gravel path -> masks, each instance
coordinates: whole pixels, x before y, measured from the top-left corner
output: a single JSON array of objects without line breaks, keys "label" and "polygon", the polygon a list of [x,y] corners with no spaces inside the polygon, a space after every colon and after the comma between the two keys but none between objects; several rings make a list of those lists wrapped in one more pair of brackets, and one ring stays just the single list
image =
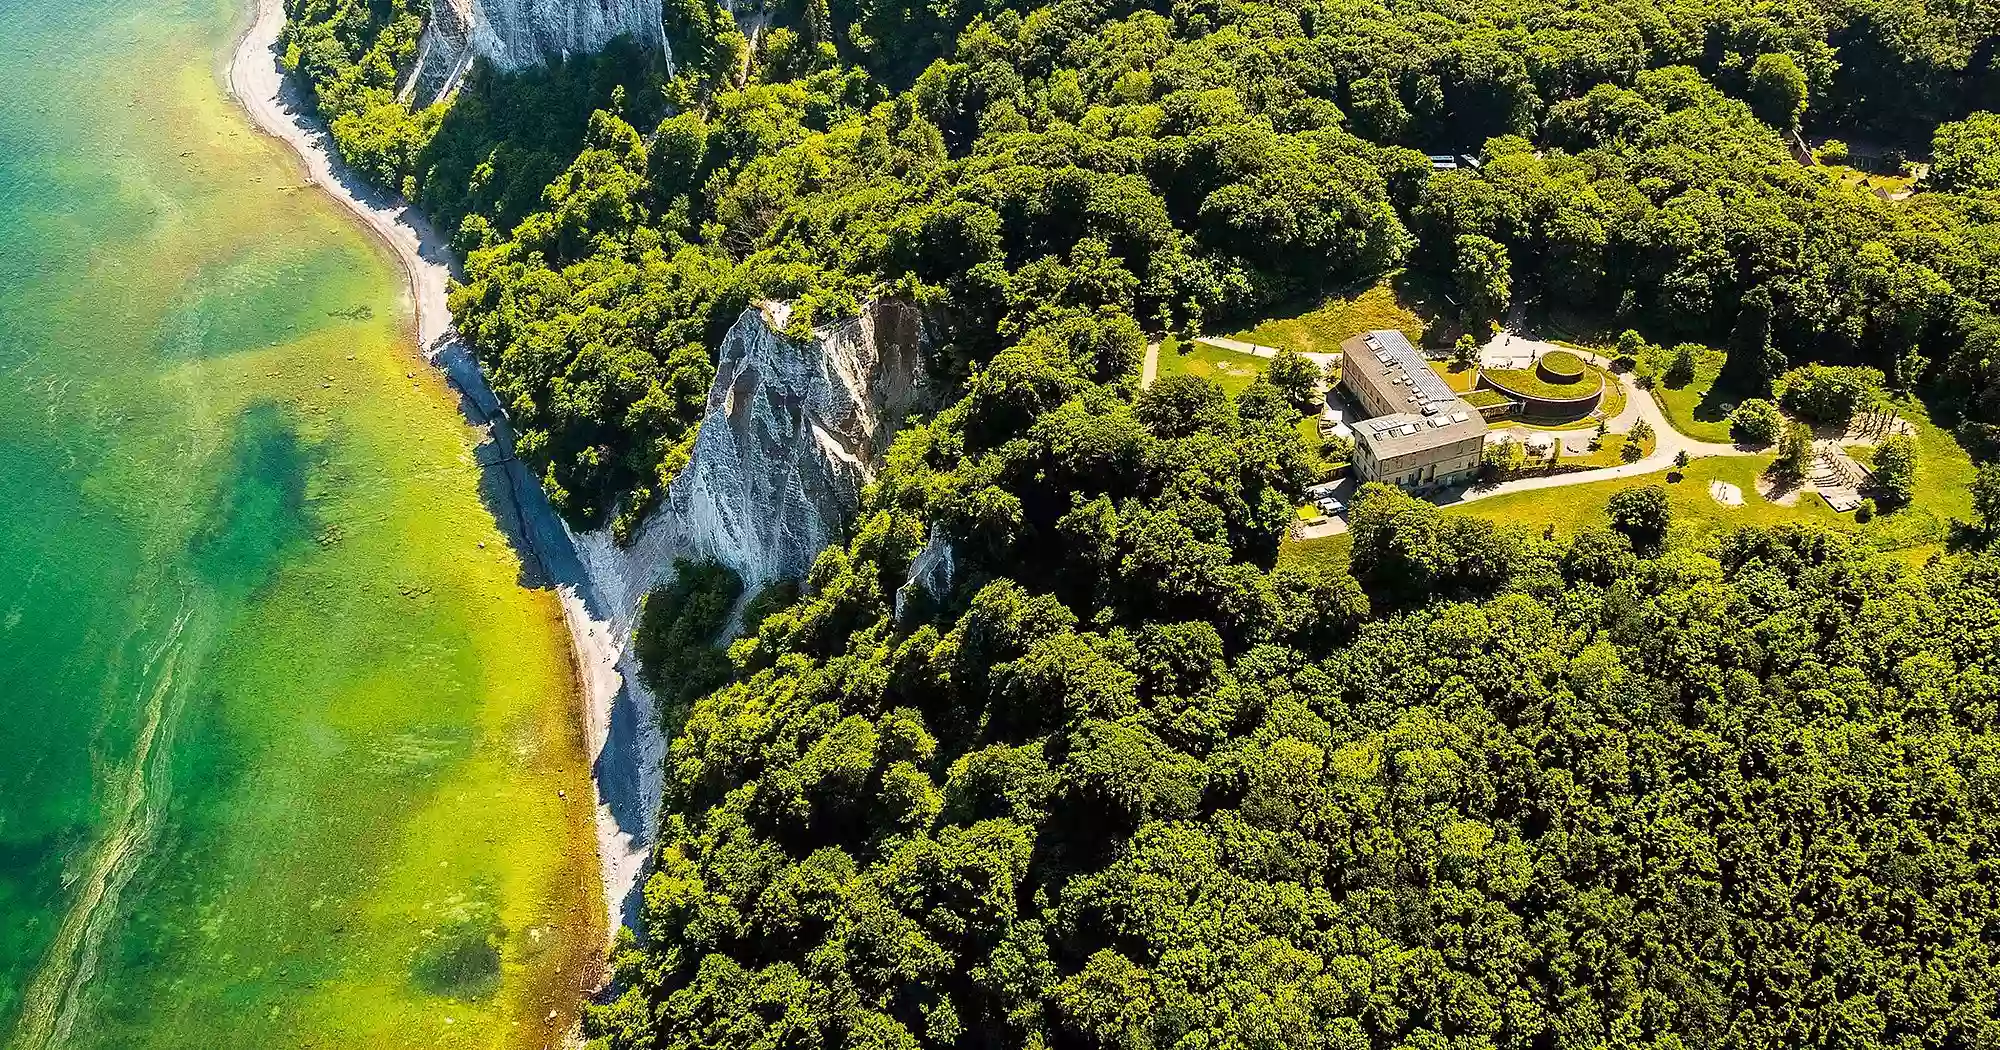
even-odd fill
[{"label": "gravel path", "polygon": [[[1462,503],[1517,492],[1542,490],[1656,473],[1670,468],[1680,452],[1685,451],[1691,460],[1707,456],[1738,456],[1759,454],[1767,450],[1730,444],[1699,441],[1675,429],[1650,392],[1638,388],[1628,375],[1611,373],[1623,386],[1626,396],[1625,408],[1609,422],[1613,432],[1628,432],[1636,422],[1644,420],[1656,433],[1656,446],[1653,453],[1635,462],[1611,467],[1504,482],[1493,485],[1452,491],[1437,498],[1440,504]],[[1609,363],[1597,355],[1574,350],[1593,363],[1609,370]],[[1517,346],[1525,341],[1516,339]]]}]

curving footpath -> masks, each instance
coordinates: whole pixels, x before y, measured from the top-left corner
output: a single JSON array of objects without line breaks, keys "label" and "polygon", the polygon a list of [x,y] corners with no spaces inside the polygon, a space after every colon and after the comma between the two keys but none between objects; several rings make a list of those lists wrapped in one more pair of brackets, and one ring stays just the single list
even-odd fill
[{"label": "curving footpath", "polygon": [[1611,467],[1504,482],[1484,487],[1459,490],[1440,496],[1435,502],[1450,505],[1518,492],[1541,490],[1651,474],[1671,468],[1679,453],[1685,451],[1691,460],[1708,456],[1736,456],[1757,455],[1767,450],[1731,444],[1701,441],[1688,436],[1675,428],[1650,392],[1639,389],[1629,376],[1611,371],[1608,363],[1596,354],[1574,351],[1609,372],[1622,386],[1626,395],[1625,409],[1608,421],[1610,430],[1628,433],[1637,422],[1644,421],[1656,432],[1656,450],[1638,461]]},{"label": "curving footpath", "polygon": [[[1656,432],[1656,448],[1651,454],[1635,462],[1604,468],[1516,480],[1482,487],[1451,490],[1434,498],[1440,505],[1452,505],[1511,493],[1564,487],[1655,473],[1671,468],[1680,452],[1686,452],[1691,460],[1709,456],[1748,456],[1768,451],[1734,444],[1700,441],[1677,430],[1650,392],[1638,388],[1629,376],[1614,371],[1600,354],[1565,347],[1613,376],[1626,394],[1624,409],[1607,421],[1610,431],[1628,432],[1642,420]],[[1275,349],[1221,337],[1200,337],[1194,341],[1261,357],[1274,356]],[[1156,378],[1160,343],[1148,343],[1142,364],[1141,387],[1149,387]],[[1338,359],[1338,354],[1306,354],[1307,359]],[[1325,360],[1314,360],[1324,368]]]},{"label": "curving footpath", "polygon": [[665,749],[655,702],[638,678],[636,663],[578,555],[573,535],[554,511],[535,477],[514,456],[505,416],[472,355],[453,330],[446,295],[457,266],[446,242],[418,210],[351,171],[334,156],[329,138],[282,69],[278,41],[285,19],[283,0],[255,0],[252,21],[233,54],[225,86],[259,130],[287,144],[299,158],[310,181],[344,206],[397,257],[409,278],[420,353],[458,388],[467,420],[489,434],[476,453],[480,466],[496,479],[508,502],[491,507],[521,557],[556,591],[571,640],[595,786],[597,839],[610,931],[636,920],[640,881],[655,834]]}]

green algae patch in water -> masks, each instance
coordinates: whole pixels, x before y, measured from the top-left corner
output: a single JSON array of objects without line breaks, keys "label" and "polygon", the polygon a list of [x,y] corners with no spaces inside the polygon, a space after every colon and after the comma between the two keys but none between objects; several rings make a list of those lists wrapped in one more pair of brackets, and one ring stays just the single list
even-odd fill
[{"label": "green algae patch in water", "polygon": [[17,56],[0,70],[0,640],[0,1048],[542,1047],[573,1019],[604,939],[585,746],[559,609],[553,593],[522,586],[522,567],[481,500],[474,434],[440,380],[414,358],[403,274],[331,200],[308,188],[285,148],[256,134],[223,97],[214,68],[241,13],[234,4],[186,1],[136,7],[95,0],[0,1],[0,32]]}]

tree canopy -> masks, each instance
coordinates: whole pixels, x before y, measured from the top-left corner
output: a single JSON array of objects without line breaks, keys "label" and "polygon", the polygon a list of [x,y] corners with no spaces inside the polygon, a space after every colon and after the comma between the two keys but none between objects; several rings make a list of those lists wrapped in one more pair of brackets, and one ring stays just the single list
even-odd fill
[{"label": "tree canopy", "polygon": [[[419,24],[408,3],[291,0],[287,47],[351,159],[446,220],[468,260],[452,305],[558,505],[578,521],[631,520],[686,461],[719,334],[753,298],[791,299],[801,326],[891,289],[934,312],[952,403],[898,436],[847,541],[822,553],[791,604],[764,603],[723,665],[706,643],[727,579],[661,597],[654,641],[703,676],[667,757],[662,839],[639,926],[585,1032],[606,1050],[743,1047],[1530,1048],[1842,1045],[1959,1048],[1998,1041],[1993,842],[2000,829],[2000,560],[1974,551],[1911,566],[1814,528],[1744,529],[1701,544],[1678,540],[1664,490],[1623,493],[1603,526],[1564,539],[1512,532],[1378,486],[1353,501],[1348,562],[1290,559],[1280,544],[1318,467],[1289,406],[1314,378],[1291,360],[1237,397],[1192,375],[1134,382],[1147,337],[1194,332],[1409,265],[1429,274],[1473,326],[1534,295],[1665,337],[1728,347],[1731,380],[1813,419],[1844,420],[1886,386],[1923,390],[1969,436],[2000,423],[2000,236],[1987,151],[1990,29],[1977,13],[1886,3],[1486,0],[1476,3],[806,3],[776,6],[754,44],[719,5],[671,5],[672,73],[634,46],[508,78],[477,71],[452,103],[411,113],[392,94]],[[1893,203],[1794,159],[1781,135],[1804,114],[1895,140],[1939,134],[1936,190]],[[898,617],[893,598],[928,541],[956,552],[953,585]],[[1760,397],[1732,421],[1807,469],[1812,435]],[[1479,167],[1432,171],[1429,152],[1476,154]]]},{"label": "tree canopy", "polygon": [[[2000,331],[1988,289],[1999,287],[1984,157],[1982,24],[1881,6],[1669,0],[1614,4],[1497,0],[1453,7],[1302,2],[1152,7],[1069,0],[1050,5],[781,4],[753,48],[722,7],[690,0],[667,13],[672,70],[635,43],[508,77],[476,70],[454,99],[412,112],[394,93],[414,57],[421,13],[411,1],[290,0],[285,45],[351,162],[429,208],[468,254],[468,279],[454,306],[558,507],[583,524],[625,507],[627,525],[680,469],[711,373],[707,349],[752,298],[797,299],[799,325],[852,311],[860,296],[895,285],[938,307],[948,327],[946,362],[963,373],[1039,325],[1107,310],[1153,332],[1202,330],[1411,263],[1434,272],[1474,329],[1523,297],[1543,296],[1680,338],[1730,346],[1730,373],[1754,396],[1793,363],[1873,366],[1898,388],[1924,388],[1982,435],[2000,434]],[[1919,148],[1936,126],[1939,192],[1900,206],[1792,161],[1778,133],[1799,108]],[[1482,169],[1433,172],[1419,150],[1479,153]]]}]

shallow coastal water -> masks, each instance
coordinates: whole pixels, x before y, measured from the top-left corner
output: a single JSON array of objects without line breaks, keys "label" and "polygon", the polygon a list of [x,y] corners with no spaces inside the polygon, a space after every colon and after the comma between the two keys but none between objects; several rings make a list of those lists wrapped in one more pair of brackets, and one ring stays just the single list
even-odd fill
[{"label": "shallow coastal water", "polygon": [[480,499],[475,441],[439,380],[414,357],[403,276],[355,224],[303,181],[285,148],[254,133],[223,95],[217,71],[244,12],[231,0],[117,4],[104,0],[0,0],[0,250],[0,1047],[537,1047],[569,1019],[602,935],[586,764],[558,608],[551,592],[523,586],[521,566]]}]

